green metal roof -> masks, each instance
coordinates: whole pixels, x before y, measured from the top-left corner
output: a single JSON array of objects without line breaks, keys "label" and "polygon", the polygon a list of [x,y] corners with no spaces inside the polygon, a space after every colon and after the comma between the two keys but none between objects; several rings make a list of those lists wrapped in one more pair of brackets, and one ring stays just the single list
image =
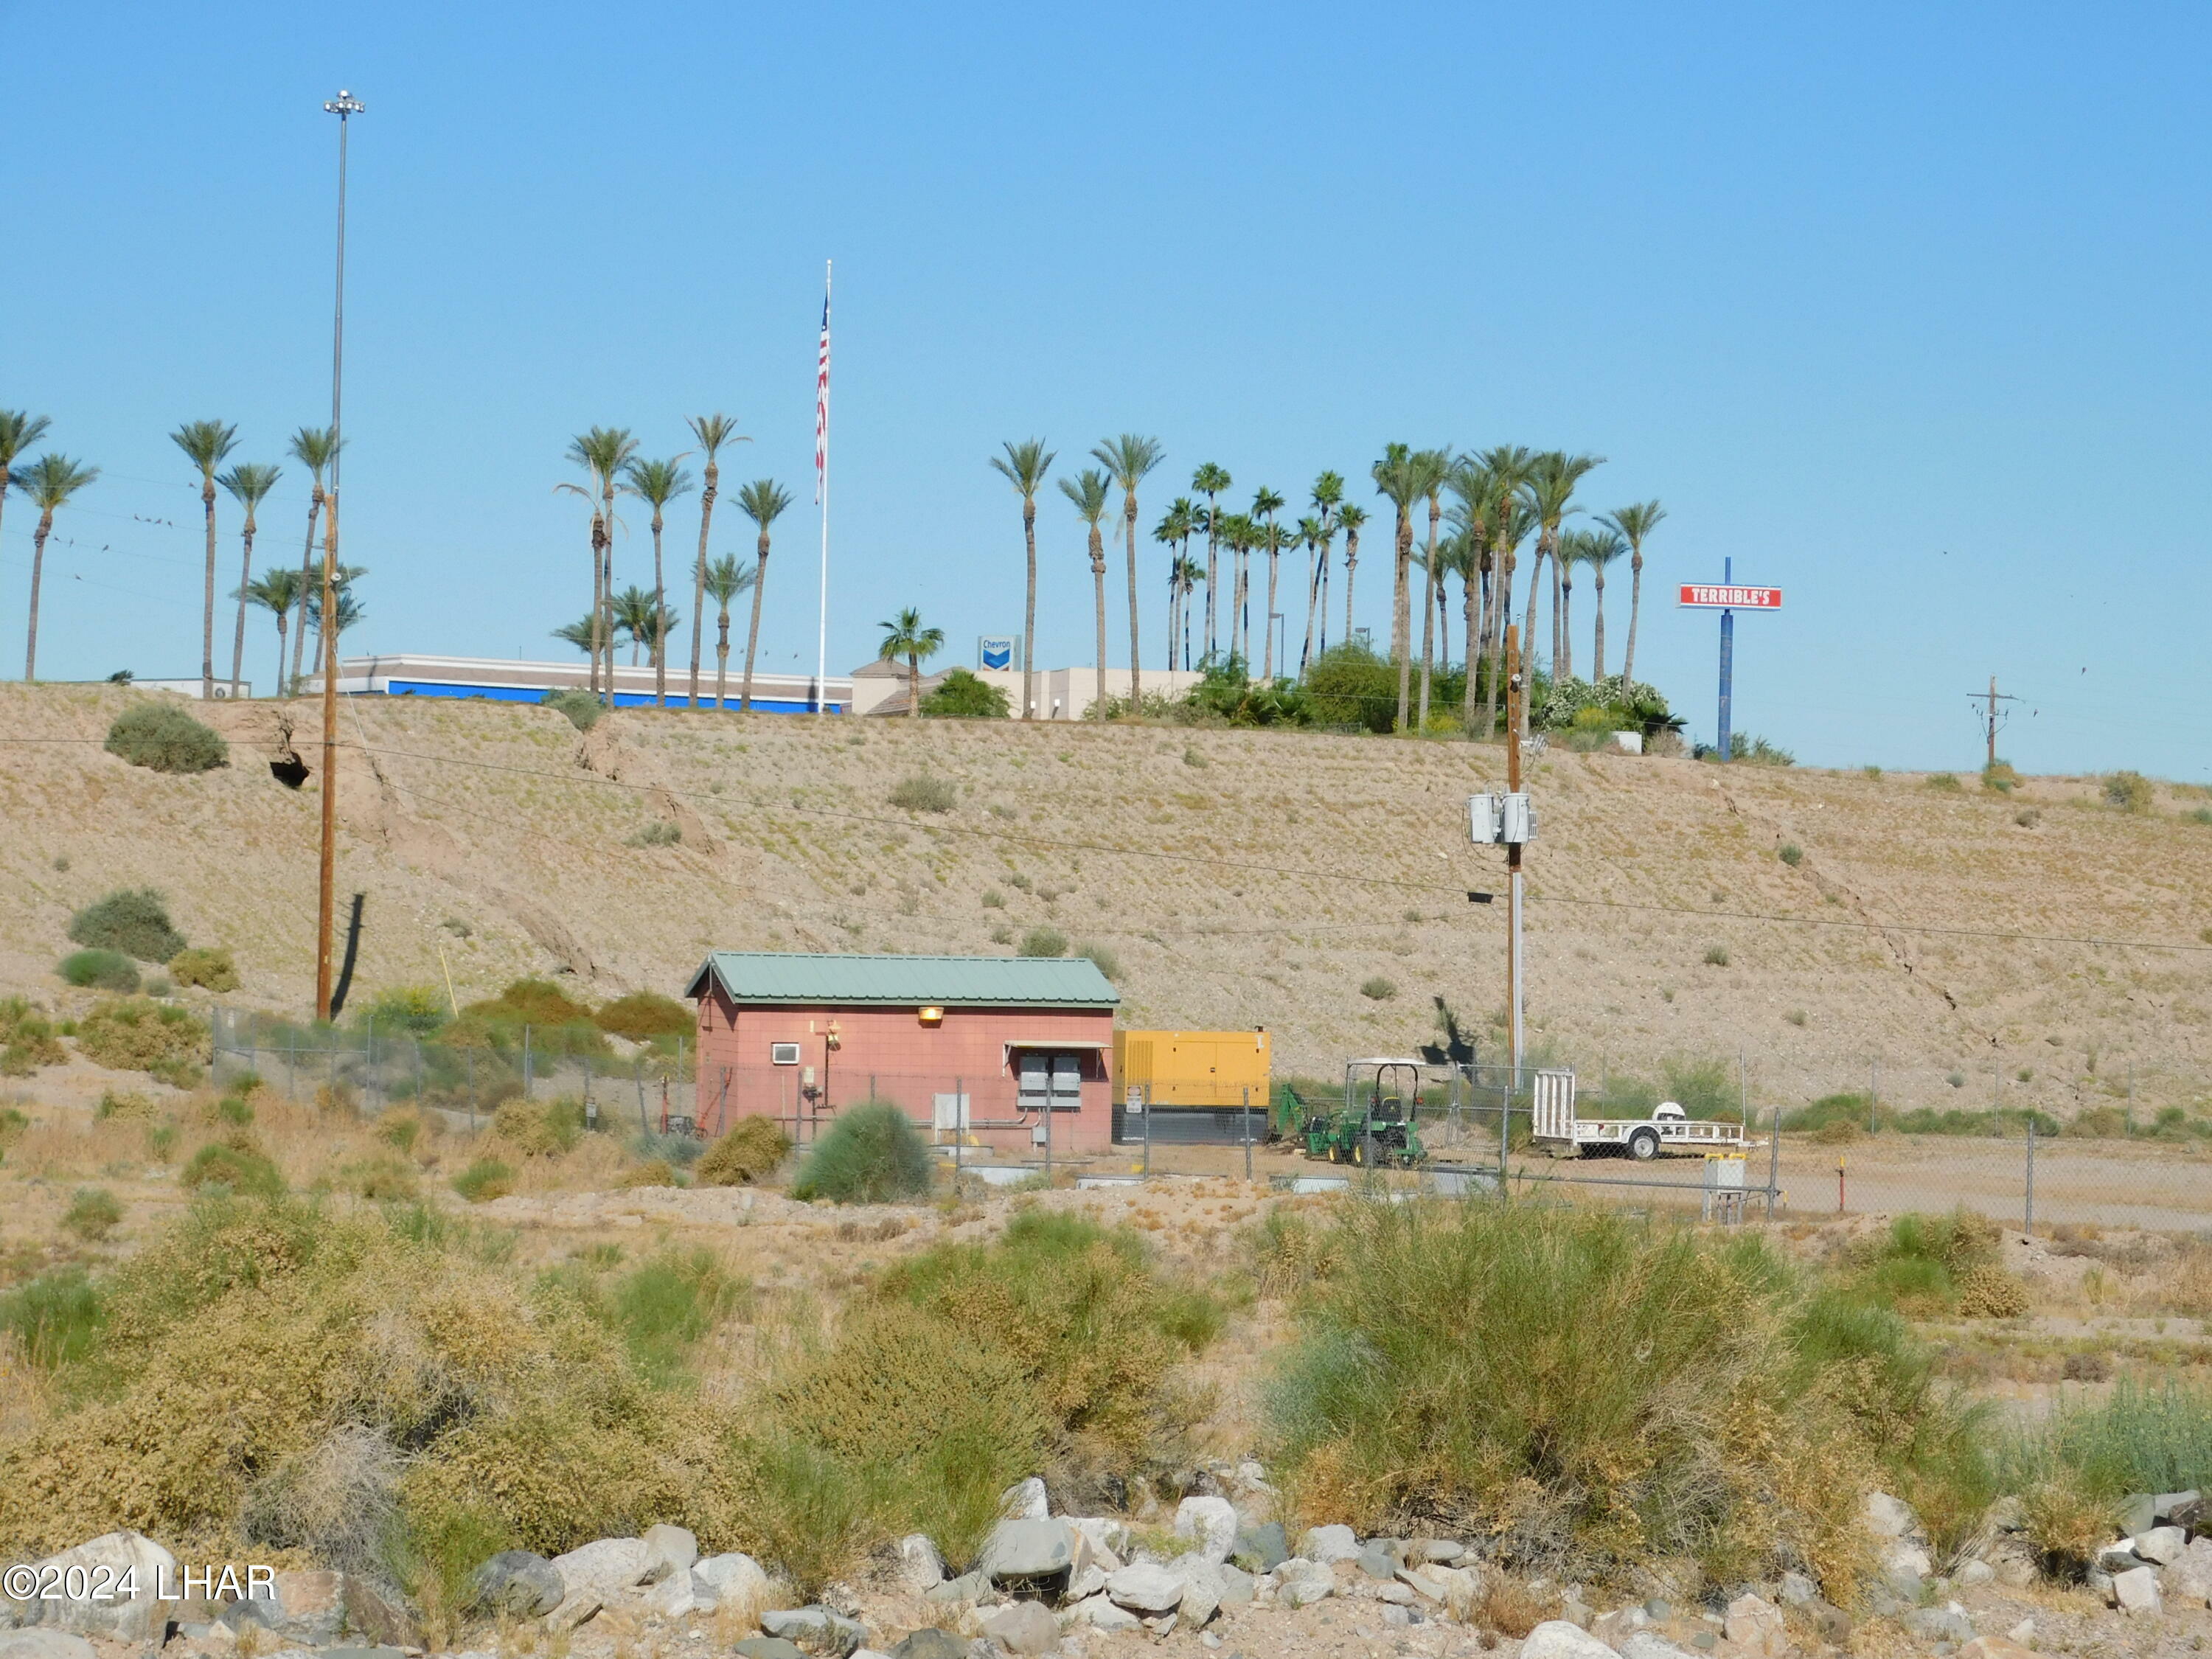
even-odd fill
[{"label": "green metal roof", "polygon": [[1118,1004],[1118,994],[1097,965],[1086,958],[1024,958],[718,951],[710,954],[690,983],[686,994],[694,999],[702,994],[710,974],[730,1000],[740,1005],[848,1005],[1051,1007],[1070,1009],[1111,1009]]}]

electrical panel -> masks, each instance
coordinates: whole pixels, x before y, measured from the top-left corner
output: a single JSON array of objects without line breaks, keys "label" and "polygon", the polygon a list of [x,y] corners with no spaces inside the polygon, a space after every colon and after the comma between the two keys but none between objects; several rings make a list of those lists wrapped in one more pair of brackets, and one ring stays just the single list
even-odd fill
[{"label": "electrical panel", "polygon": [[1535,839],[1536,816],[1530,797],[1525,793],[1478,795],[1468,798],[1471,841],[1476,844],[1525,844]]},{"label": "electrical panel", "polygon": [[1499,797],[1487,793],[1470,796],[1468,801],[1470,822],[1471,841],[1477,845],[1495,844],[1500,841]]}]

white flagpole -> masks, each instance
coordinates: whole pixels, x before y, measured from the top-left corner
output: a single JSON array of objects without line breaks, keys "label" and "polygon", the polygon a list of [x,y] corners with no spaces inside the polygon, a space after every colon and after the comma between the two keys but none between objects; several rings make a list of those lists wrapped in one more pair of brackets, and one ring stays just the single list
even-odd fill
[{"label": "white flagpole", "polygon": [[[821,503],[821,562],[816,693],[817,717],[827,713],[826,646],[830,495],[828,475],[828,431],[829,392],[826,373],[821,391],[822,454],[820,477]],[[824,353],[828,349],[832,263],[825,259]]]}]

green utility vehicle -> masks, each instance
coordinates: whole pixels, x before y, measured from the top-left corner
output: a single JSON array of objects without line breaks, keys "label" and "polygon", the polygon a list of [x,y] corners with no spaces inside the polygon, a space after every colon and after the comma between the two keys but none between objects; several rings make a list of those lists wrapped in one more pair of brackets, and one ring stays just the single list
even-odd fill
[{"label": "green utility vehicle", "polygon": [[1369,1059],[1350,1061],[1346,1067],[1343,1107],[1334,1113],[1310,1107],[1286,1088],[1285,1111],[1297,1115],[1294,1133],[1303,1139],[1307,1156],[1363,1167],[1414,1166],[1426,1160],[1417,1123],[1422,1062],[1409,1059]]}]

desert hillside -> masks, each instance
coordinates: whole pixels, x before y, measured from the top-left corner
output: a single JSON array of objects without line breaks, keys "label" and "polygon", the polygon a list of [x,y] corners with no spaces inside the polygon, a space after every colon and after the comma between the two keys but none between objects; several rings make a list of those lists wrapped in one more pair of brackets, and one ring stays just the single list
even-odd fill
[{"label": "desert hillside", "polygon": [[[557,712],[504,704],[372,700],[342,711],[340,891],[366,896],[352,999],[450,974],[464,1001],[526,973],[573,973],[597,996],[642,987],[675,994],[708,948],[1002,953],[1038,926],[1107,953],[1132,1025],[1270,1028],[1285,1068],[1326,1073],[1349,1054],[1399,1050],[1434,1037],[1439,994],[1494,1056],[1505,913],[1463,895],[1502,885],[1502,856],[1467,844],[1462,798],[1502,781],[1503,750],[1462,743],[1158,726],[1075,727],[623,710],[581,734]],[[2134,1089],[2143,1105],[2198,1101],[2212,1048],[2212,836],[2202,792],[2160,786],[2144,811],[2115,809],[2097,778],[2028,778],[2009,795],[1911,775],[1781,769],[1551,751],[1531,766],[1541,835],[1531,854],[1528,944],[1533,1039],[1587,1072],[1654,1073],[1668,1060],[1748,1054],[1755,1086],[1785,1100],[1865,1085],[1871,1059],[1899,1103],[2035,1104],[2063,1115]],[[235,952],[247,1002],[298,1012],[312,989],[317,784],[288,789],[266,768],[291,720],[311,764],[314,708],[263,702],[206,711],[234,745],[229,767],[198,776],[158,775],[102,751],[107,724],[142,693],[100,687],[0,689],[0,989],[67,1004],[54,972],[71,910],[116,886],[161,887],[187,936]],[[894,805],[896,786],[918,775],[954,787],[949,811]]]}]

